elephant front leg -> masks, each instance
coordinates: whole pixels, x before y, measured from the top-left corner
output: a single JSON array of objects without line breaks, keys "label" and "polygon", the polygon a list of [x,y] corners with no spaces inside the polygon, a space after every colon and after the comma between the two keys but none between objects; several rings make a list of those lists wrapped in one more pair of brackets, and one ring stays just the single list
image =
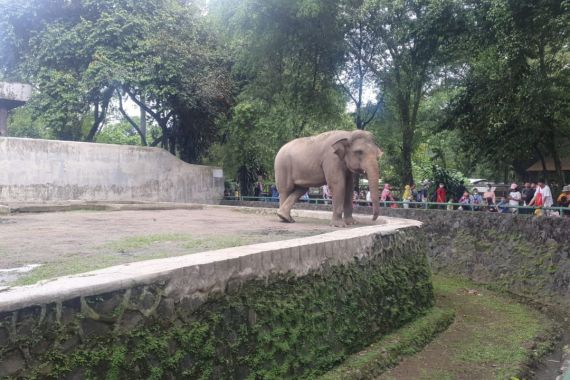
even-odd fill
[{"label": "elephant front leg", "polygon": [[352,217],[353,209],[353,198],[354,178],[353,174],[349,173],[346,178],[345,188],[345,192],[343,208],[344,216],[344,221],[346,225],[350,225],[357,224],[357,221]]},{"label": "elephant front leg", "polygon": [[333,197],[333,214],[331,222],[331,225],[337,227],[346,227],[346,224],[342,217],[344,206],[344,202],[345,194],[346,190],[344,181],[340,183],[336,184],[332,187]]}]

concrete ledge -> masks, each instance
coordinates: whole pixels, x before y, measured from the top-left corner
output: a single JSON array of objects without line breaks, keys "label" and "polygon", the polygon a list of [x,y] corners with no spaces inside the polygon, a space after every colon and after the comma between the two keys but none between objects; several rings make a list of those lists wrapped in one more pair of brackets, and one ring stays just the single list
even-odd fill
[{"label": "concrete ledge", "polygon": [[[317,269],[325,262],[335,265],[351,261],[366,254],[377,234],[384,236],[393,234],[402,229],[421,226],[420,222],[406,219],[392,218],[379,218],[374,225],[356,228],[343,229],[330,233],[310,237],[230,248],[170,258],[144,261],[121,265],[82,274],[44,281],[28,286],[7,288],[0,292],[0,312],[11,311],[35,305],[64,301],[71,298],[89,296],[167,280],[171,282],[167,288],[169,293],[179,293],[178,298],[197,292],[223,291],[230,281],[259,278],[263,278],[273,274],[291,273],[300,276]],[[293,216],[320,219],[330,219],[330,212],[319,211],[295,210]],[[262,213],[275,214],[276,210],[249,208],[239,208],[246,211]],[[231,206],[184,205],[188,207],[231,207]],[[355,214],[357,220],[363,217]],[[303,246],[303,252],[298,251]]]},{"label": "concrete ledge", "polygon": [[167,210],[184,209],[189,210],[204,209],[204,204],[167,202],[123,202],[117,203],[113,202],[89,201],[66,201],[64,202],[34,203],[23,202],[9,203],[0,207],[0,214],[2,214],[2,208],[5,209],[5,214],[24,213],[64,212],[69,211],[87,210],[104,211],[148,210]]}]

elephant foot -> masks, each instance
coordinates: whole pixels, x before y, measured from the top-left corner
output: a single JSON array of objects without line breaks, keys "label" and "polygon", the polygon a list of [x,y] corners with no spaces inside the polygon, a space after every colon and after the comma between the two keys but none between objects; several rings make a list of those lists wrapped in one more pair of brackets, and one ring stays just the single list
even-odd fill
[{"label": "elephant foot", "polygon": [[290,223],[294,223],[295,221],[290,215],[286,215],[280,211],[278,211],[277,214],[279,218],[280,218],[282,222]]},{"label": "elephant foot", "polygon": [[347,217],[349,218],[344,218],[344,221],[346,225],[354,225],[359,224],[357,223],[359,222],[352,217]]},{"label": "elephant foot", "polygon": [[342,219],[334,220],[333,218],[330,225],[334,227],[338,227],[343,228],[347,227],[346,223]]}]

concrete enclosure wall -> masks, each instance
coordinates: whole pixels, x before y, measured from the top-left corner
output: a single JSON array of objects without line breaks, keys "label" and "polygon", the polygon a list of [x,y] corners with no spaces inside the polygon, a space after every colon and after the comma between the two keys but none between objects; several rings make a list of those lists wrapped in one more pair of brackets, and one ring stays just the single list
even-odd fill
[{"label": "concrete enclosure wall", "polygon": [[223,172],[219,168],[186,164],[161,148],[46,140],[0,137],[0,202],[39,202],[73,200],[96,201],[135,201],[217,203],[223,195]]},{"label": "concrete enclosure wall", "polygon": [[[105,269],[87,274],[62,278],[33,286],[8,289],[0,293],[0,376],[64,379],[97,378],[282,379],[314,378],[375,339],[422,315],[434,302],[431,280],[420,223],[408,220],[383,218],[376,225],[338,231],[311,237],[238,247],[172,258],[139,262]],[[329,213],[301,211],[294,216],[328,219]]]},{"label": "concrete enclosure wall", "polygon": [[[414,219],[423,222],[432,269],[467,277],[477,282],[492,284],[506,290],[540,301],[547,301],[570,306],[570,222],[570,218],[550,217],[538,217],[484,212],[452,211],[429,209],[381,208],[380,212],[382,216]],[[267,202],[246,202],[225,201],[221,203],[245,206],[277,207],[275,203]],[[298,203],[295,207],[318,210],[328,210],[331,206]],[[357,207],[356,212],[363,214],[372,212],[370,207]]]}]

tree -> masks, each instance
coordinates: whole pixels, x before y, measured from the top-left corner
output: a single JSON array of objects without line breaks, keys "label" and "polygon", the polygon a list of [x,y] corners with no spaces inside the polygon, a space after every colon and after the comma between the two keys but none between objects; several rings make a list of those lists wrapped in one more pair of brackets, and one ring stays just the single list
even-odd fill
[{"label": "tree", "polygon": [[466,147],[474,154],[495,164],[508,165],[516,170],[521,177],[525,175],[524,170],[531,162],[548,154],[554,159],[559,184],[566,182],[561,168],[560,151],[570,136],[568,95],[570,91],[570,78],[568,68],[568,2],[552,0],[529,1],[485,0],[474,10],[470,36],[474,36],[470,55],[466,56],[466,74],[457,95],[448,108],[449,114],[445,127],[460,129]]},{"label": "tree", "polygon": [[[216,118],[227,110],[231,100],[231,83],[226,62],[203,16],[193,6],[174,0],[144,1],[122,0],[99,0],[53,1],[27,0],[16,6],[7,1],[0,2],[0,9],[5,10],[0,17],[0,23],[7,28],[0,41],[4,50],[10,52],[0,63],[5,75],[31,82],[38,88],[34,108],[37,115],[43,115],[48,128],[54,131],[56,138],[93,140],[106,120],[109,107],[113,102],[127,96],[137,103],[156,121],[162,133],[153,145],[159,144],[186,161],[197,162],[217,136]],[[81,126],[86,119],[92,122],[85,132]]]},{"label": "tree", "polygon": [[212,162],[220,161],[231,175],[239,176],[242,194],[249,194],[258,175],[270,175],[273,170],[273,158],[282,145],[294,138],[313,134],[330,129],[350,127],[345,116],[345,102],[335,78],[343,58],[343,34],[339,23],[338,8],[335,2],[319,2],[312,0],[247,0],[237,1],[219,0],[211,3],[209,16],[213,19],[225,42],[226,49],[231,52],[232,74],[236,84],[236,103],[229,117],[223,121],[221,146],[216,151],[217,157],[211,157]]},{"label": "tree", "polygon": [[374,87],[374,77],[372,71],[367,65],[377,53],[377,49],[382,45],[368,33],[364,24],[364,20],[361,14],[361,9],[355,11],[345,12],[344,16],[346,20],[347,28],[344,39],[346,44],[345,51],[345,60],[340,75],[336,78],[354,106],[354,120],[357,129],[365,129],[374,119],[383,103],[381,93],[377,94],[376,102],[365,101],[366,91]]},{"label": "tree", "polygon": [[352,53],[363,60],[374,75],[376,80],[385,90],[387,104],[395,110],[401,131],[400,162],[400,177],[403,184],[413,183],[412,161],[418,121],[418,111],[421,103],[430,87],[435,85],[443,67],[453,56],[453,45],[462,35],[463,30],[462,9],[461,4],[452,0],[437,1],[431,0],[411,0],[401,1],[377,0],[364,0],[361,6],[362,24],[369,39],[378,43],[371,54],[366,55],[353,48]]}]

